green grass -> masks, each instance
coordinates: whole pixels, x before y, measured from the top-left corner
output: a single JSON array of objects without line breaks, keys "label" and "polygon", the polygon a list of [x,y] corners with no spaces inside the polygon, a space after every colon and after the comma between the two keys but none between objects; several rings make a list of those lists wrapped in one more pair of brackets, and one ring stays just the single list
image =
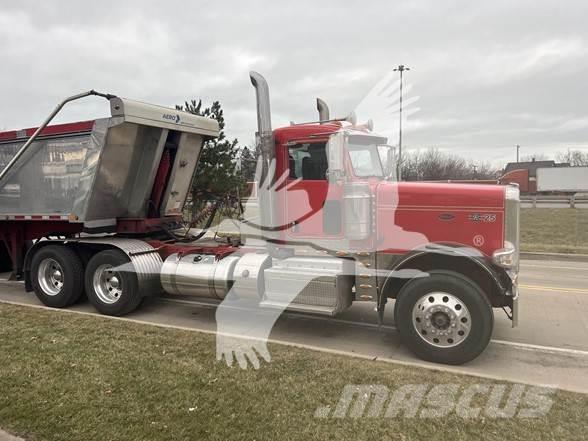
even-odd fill
[{"label": "green grass", "polygon": [[588,210],[584,209],[554,208],[522,208],[521,213],[521,251],[540,252],[575,253],[588,254]]},{"label": "green grass", "polygon": [[0,304],[0,427],[30,439],[41,440],[233,440],[367,440],[480,439],[495,440],[538,439],[584,440],[588,402],[587,396],[559,391],[555,396],[555,404],[546,417],[530,419],[461,419],[453,413],[443,418],[370,418],[318,419],[313,416],[318,406],[336,403],[345,384],[384,384],[392,390],[401,385],[415,383],[457,383],[461,385],[491,382],[476,378],[322,353],[270,344],[273,360],[258,371],[229,368],[215,361],[214,335],[161,328],[93,317]]}]

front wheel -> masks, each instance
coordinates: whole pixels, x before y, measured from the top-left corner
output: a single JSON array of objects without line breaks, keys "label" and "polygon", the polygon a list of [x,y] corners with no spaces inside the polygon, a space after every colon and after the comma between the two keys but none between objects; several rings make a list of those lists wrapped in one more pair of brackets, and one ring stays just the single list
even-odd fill
[{"label": "front wheel", "polygon": [[402,289],[398,296],[394,312],[396,326],[405,345],[421,358],[428,361],[456,365],[465,363],[474,359],[485,349],[490,340],[493,327],[493,313],[491,305],[482,291],[474,282],[459,274],[447,271],[430,271],[428,276],[411,280]]},{"label": "front wheel", "polygon": [[138,281],[133,265],[125,254],[118,250],[106,250],[98,253],[92,257],[88,263],[85,274],[85,287],[88,299],[99,312],[106,315],[121,316],[129,313],[138,307],[142,299],[138,287]]}]

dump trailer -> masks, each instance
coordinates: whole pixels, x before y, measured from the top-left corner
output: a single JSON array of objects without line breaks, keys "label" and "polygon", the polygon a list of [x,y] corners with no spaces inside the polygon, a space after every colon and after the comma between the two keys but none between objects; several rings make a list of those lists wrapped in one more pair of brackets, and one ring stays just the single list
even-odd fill
[{"label": "dump trailer", "polygon": [[[110,100],[111,118],[50,126],[51,116],[37,129],[0,133],[0,239],[4,246],[4,265],[49,307],[68,307],[84,293],[100,313],[123,316],[138,307],[143,297],[162,293],[223,301],[233,295],[254,299],[257,307],[334,316],[358,302],[373,302],[381,323],[386,305],[393,300],[396,325],[405,344],[421,358],[436,362],[458,364],[474,359],[488,345],[493,327],[493,308],[503,309],[516,326],[518,309],[519,192],[516,186],[397,182],[392,174],[396,168],[394,150],[373,129],[371,122],[359,124],[353,116],[332,119],[326,102],[317,99],[318,120],[272,129],[268,84],[262,76],[252,71],[250,78],[256,92],[261,176],[258,180],[257,214],[241,221],[241,243],[221,244],[203,240],[194,241],[177,231],[182,227],[182,212],[204,141],[219,135],[215,120],[91,91],[64,101],[94,94]],[[300,283],[306,281],[294,297],[285,295],[286,288]]]}]

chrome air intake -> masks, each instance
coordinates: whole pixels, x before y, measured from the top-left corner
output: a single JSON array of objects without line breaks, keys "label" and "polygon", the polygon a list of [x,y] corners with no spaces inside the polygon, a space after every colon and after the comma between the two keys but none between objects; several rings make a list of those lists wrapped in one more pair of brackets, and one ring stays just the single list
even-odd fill
[{"label": "chrome air intake", "polygon": [[369,184],[362,182],[349,182],[344,184],[344,194],[343,198],[344,210],[344,224],[345,238],[349,240],[362,240],[368,238],[371,233],[371,227],[372,217],[371,219],[372,205],[371,194]]}]

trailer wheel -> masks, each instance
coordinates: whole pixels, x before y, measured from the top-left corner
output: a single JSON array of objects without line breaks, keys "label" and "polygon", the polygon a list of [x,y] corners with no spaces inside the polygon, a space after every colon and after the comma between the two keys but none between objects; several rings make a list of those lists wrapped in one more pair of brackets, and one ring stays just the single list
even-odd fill
[{"label": "trailer wheel", "polygon": [[106,315],[121,316],[129,313],[137,308],[142,300],[138,287],[138,281],[129,258],[120,250],[106,250],[98,253],[91,258],[87,266],[85,276],[85,286],[88,299],[99,312]]},{"label": "trailer wheel", "polygon": [[50,307],[61,308],[68,306],[76,302],[82,294],[84,287],[83,278],[84,270],[82,262],[78,255],[73,250],[62,245],[49,245],[42,248],[35,253],[31,263],[31,280],[33,289],[36,295],[42,303]]},{"label": "trailer wheel", "polygon": [[474,282],[457,273],[446,271],[430,271],[428,277],[416,278],[408,282],[399,293],[395,306],[394,314],[396,326],[405,345],[419,357],[425,360],[440,363],[456,365],[463,364],[476,358],[487,346],[491,337],[494,319],[491,305],[482,291]]}]

